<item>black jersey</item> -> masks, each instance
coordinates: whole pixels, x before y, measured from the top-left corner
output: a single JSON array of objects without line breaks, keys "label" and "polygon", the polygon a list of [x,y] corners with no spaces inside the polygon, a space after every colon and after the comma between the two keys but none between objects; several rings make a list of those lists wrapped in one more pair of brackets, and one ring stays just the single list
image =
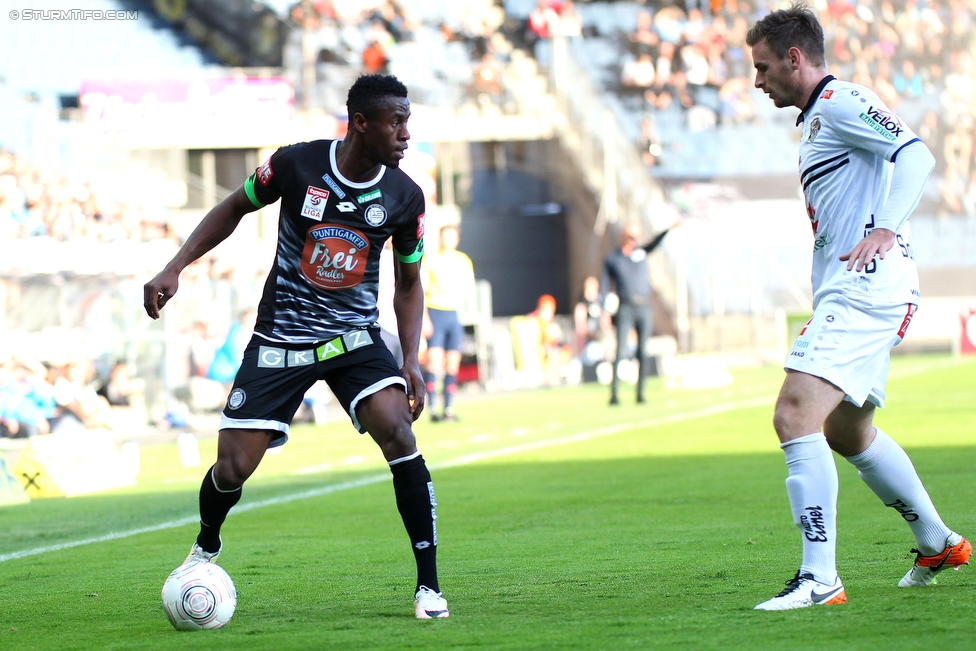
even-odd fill
[{"label": "black jersey", "polygon": [[273,342],[311,342],[331,339],[353,329],[375,326],[378,316],[377,301],[380,253],[386,241],[392,236],[394,252],[401,261],[414,262],[422,259],[425,205],[421,189],[402,170],[381,166],[374,179],[356,184],[340,175],[336,163],[337,140],[319,140],[280,148],[245,181],[244,190],[253,204],[261,208],[281,198],[276,256],[259,305],[255,333]]}]

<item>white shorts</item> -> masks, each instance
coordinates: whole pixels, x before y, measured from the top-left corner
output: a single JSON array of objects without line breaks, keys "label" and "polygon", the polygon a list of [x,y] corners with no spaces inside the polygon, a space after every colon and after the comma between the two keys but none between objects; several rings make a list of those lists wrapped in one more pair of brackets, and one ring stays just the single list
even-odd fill
[{"label": "white shorts", "polygon": [[902,340],[917,306],[913,304],[867,304],[863,301],[838,294],[828,294],[822,298],[788,354],[784,367],[821,378],[840,388],[846,395],[846,400],[860,407],[868,400],[879,407],[883,407],[890,354],[890,350]]}]

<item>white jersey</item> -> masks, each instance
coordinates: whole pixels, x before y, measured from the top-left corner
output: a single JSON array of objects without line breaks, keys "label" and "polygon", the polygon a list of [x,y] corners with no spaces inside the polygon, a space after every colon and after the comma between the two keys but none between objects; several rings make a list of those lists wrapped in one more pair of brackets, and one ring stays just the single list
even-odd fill
[{"label": "white jersey", "polygon": [[910,245],[910,232],[907,218],[897,234],[897,244],[882,260],[878,256],[859,272],[847,270],[847,262],[838,258],[853,249],[874,226],[875,216],[880,213],[887,199],[894,160],[902,148],[919,139],[869,88],[826,76],[796,121],[802,128],[799,161],[800,178],[815,237],[812,276],[815,307],[825,294],[838,292],[886,303],[919,303],[918,275]]}]

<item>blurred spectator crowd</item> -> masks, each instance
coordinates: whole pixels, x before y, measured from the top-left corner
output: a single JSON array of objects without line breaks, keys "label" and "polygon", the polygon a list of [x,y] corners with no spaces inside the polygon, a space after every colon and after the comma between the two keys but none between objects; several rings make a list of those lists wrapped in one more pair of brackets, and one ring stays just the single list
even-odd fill
[{"label": "blurred spectator crowd", "polygon": [[143,206],[131,206],[107,199],[95,191],[90,183],[68,178],[51,170],[38,167],[6,150],[0,149],[0,238],[11,239],[34,237],[47,237],[56,241],[87,240],[100,242],[125,241],[144,242],[174,237],[164,212],[155,212]]},{"label": "blurred spectator crowd", "polygon": [[407,84],[415,101],[427,103],[453,103],[465,98],[502,104],[507,100],[500,82],[500,71],[507,59],[510,47],[502,36],[506,16],[501,4],[492,0],[477,0],[460,3],[443,2],[417,3],[392,1],[336,2],[332,0],[303,0],[292,5],[289,11],[289,22],[294,28],[286,60],[314,71],[315,83],[318,87],[313,103],[341,115],[347,89],[357,75],[377,73],[395,74]]},{"label": "blurred spectator crowd", "polygon": [[61,361],[50,360],[40,361],[32,357],[19,354],[5,356],[0,363],[0,436],[8,438],[21,438],[50,433],[71,433],[92,429],[113,429],[113,410],[129,408],[130,382],[128,366],[121,362],[114,364],[101,379],[96,375],[94,362],[78,355]]},{"label": "blurred spectator crowd", "polygon": [[[918,133],[934,152],[939,163],[934,176],[938,191],[938,212],[976,215],[976,161],[974,157],[974,117],[976,113],[972,35],[976,3],[972,0],[811,0],[824,28],[828,68],[834,76],[870,87]],[[637,4],[632,25],[615,27],[612,35],[598,22],[583,22],[582,37],[616,38],[620,55],[611,64],[618,82],[611,90],[638,108],[641,117],[642,156],[648,165],[665,165],[666,134],[673,129],[699,131],[761,121],[764,107],[758,107],[750,49],[745,42],[746,33],[753,23],[778,5],[770,1],[753,4],[751,0],[686,0],[677,4],[647,0]],[[552,0],[540,0],[533,14],[557,15],[568,3]],[[610,8],[613,2],[591,2],[586,16],[593,16],[598,4]]]}]

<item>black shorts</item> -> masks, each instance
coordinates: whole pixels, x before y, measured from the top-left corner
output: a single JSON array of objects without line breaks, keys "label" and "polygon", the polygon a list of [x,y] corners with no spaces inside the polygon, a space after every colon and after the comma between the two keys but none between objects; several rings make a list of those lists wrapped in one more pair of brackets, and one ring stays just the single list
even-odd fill
[{"label": "black shorts", "polygon": [[301,404],[307,390],[318,380],[324,380],[352,420],[353,425],[362,433],[366,430],[358,421],[355,410],[361,400],[389,386],[399,385],[406,389],[406,384],[390,352],[381,340],[379,328],[353,330],[330,341],[311,344],[286,344],[270,342],[255,334],[244,351],[242,363],[222,414],[220,429],[255,429],[278,431],[268,447],[280,446],[287,441],[290,423]]}]

